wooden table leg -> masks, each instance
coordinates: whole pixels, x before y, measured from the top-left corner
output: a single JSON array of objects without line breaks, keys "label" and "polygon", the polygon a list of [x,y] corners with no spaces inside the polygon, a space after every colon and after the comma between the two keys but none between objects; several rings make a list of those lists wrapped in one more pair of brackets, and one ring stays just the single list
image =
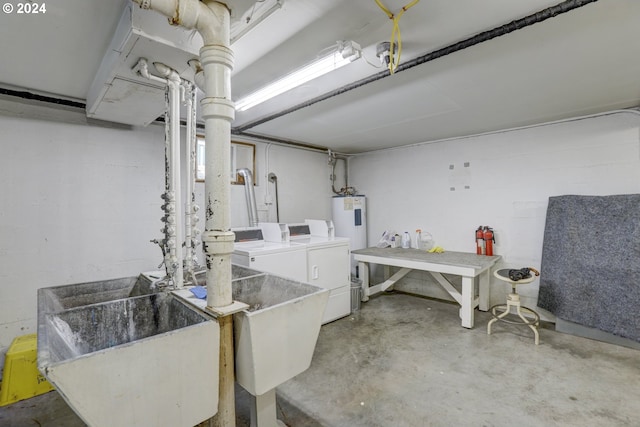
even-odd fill
[{"label": "wooden table leg", "polygon": [[462,276],[462,285],[461,300],[460,317],[462,321],[462,326],[468,328],[473,328],[474,324],[474,302],[475,298],[474,291],[474,281],[473,277],[468,277]]},{"label": "wooden table leg", "polygon": [[363,262],[359,260],[358,269],[362,282],[361,287],[362,285],[361,300],[363,302],[367,302],[369,299],[369,267],[368,263]]},{"label": "wooden table leg", "polygon": [[490,307],[489,305],[490,297],[490,282],[491,278],[490,269],[488,269],[484,272],[478,276],[479,283],[478,287],[479,299],[479,310],[484,311],[488,311]]}]

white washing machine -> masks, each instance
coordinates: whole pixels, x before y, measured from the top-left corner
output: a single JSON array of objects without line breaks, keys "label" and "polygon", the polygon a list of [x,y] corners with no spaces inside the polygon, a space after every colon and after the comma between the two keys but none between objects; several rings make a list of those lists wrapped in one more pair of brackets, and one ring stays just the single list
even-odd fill
[{"label": "white washing machine", "polygon": [[270,242],[264,240],[262,230],[258,228],[232,229],[236,235],[232,257],[232,263],[299,281],[307,282],[307,257],[305,245],[286,242]]},{"label": "white washing machine", "polygon": [[291,244],[304,244],[306,248],[307,274],[307,283],[330,290],[329,299],[323,317],[322,323],[324,324],[350,314],[351,309],[350,294],[350,251],[348,238],[334,237],[333,232],[333,222],[324,220],[306,220],[304,224],[289,224],[288,229]]}]

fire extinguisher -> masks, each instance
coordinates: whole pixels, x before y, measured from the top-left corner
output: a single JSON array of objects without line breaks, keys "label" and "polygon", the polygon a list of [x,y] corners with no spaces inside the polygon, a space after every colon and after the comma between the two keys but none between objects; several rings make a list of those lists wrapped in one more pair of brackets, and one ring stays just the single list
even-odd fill
[{"label": "fire extinguisher", "polygon": [[477,254],[480,255],[484,255],[485,253],[485,243],[484,239],[483,226],[479,226],[475,234],[476,244]]},{"label": "fire extinguisher", "polygon": [[485,246],[485,255],[489,256],[493,256],[493,246],[495,243],[495,238],[494,234],[493,229],[488,226],[485,226],[484,229],[483,235]]}]

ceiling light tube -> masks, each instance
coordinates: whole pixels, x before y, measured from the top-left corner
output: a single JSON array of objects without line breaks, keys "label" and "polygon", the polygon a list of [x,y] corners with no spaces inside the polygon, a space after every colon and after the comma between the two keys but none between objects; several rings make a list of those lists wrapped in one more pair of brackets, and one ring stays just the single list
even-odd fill
[{"label": "ceiling light tube", "polygon": [[[345,49],[342,44],[340,50],[319,59],[285,76],[250,94],[236,102],[236,111],[244,111],[305,83],[337,69],[347,64],[360,57],[360,53],[359,46],[354,47],[355,43],[347,43],[349,49]],[[348,53],[347,58],[343,57],[343,52]]]}]

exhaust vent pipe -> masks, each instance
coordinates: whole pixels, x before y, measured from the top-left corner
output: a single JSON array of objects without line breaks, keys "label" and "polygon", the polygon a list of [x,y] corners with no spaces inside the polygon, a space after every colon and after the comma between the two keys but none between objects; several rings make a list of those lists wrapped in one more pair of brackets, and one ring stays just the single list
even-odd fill
[{"label": "exhaust vent pipe", "polygon": [[237,173],[243,178],[245,187],[245,193],[248,212],[250,226],[254,227],[258,227],[258,220],[257,207],[255,195],[253,182],[252,173],[249,169],[245,168],[237,169]]}]

